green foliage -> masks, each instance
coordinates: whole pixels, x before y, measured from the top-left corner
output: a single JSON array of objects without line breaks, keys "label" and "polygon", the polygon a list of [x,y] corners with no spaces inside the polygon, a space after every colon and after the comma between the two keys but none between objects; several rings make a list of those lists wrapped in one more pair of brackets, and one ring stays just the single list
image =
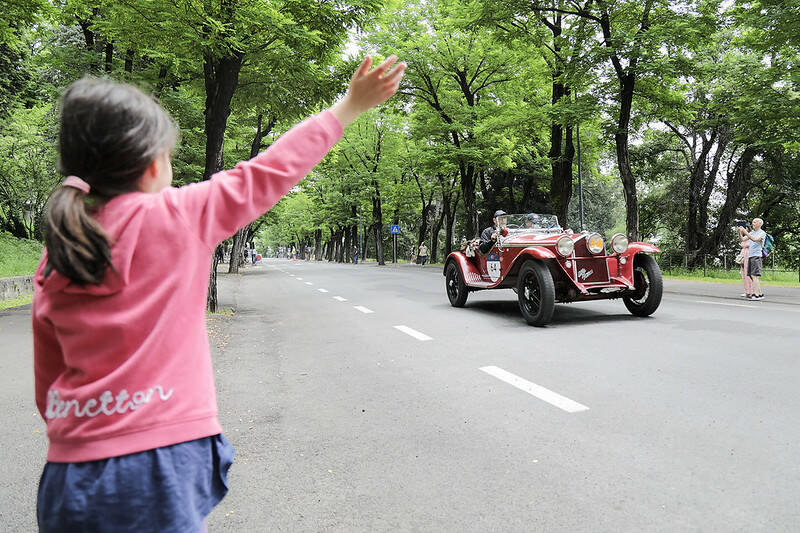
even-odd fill
[{"label": "green foliage", "polygon": [[43,245],[37,241],[17,238],[8,233],[0,231],[0,277],[27,276],[33,274],[41,258]]},{"label": "green foliage", "polygon": [[[156,94],[180,126],[181,139],[173,160],[176,186],[199,180],[207,165],[208,112],[221,110],[208,98],[221,60],[240,56],[241,66],[225,120],[222,162],[226,168],[268,146],[295,122],[323,108],[342,94],[360,56],[397,54],[410,66],[398,96],[385,106],[360,118],[313,173],[256,224],[269,246],[344,240],[346,232],[369,235],[369,255],[376,254],[376,235],[390,254],[389,224],[401,224],[400,248],[407,251],[423,239],[439,251],[489,220],[492,210],[547,211],[553,206],[552,167],[563,155],[552,156],[552,126],[581,128],[585,227],[608,234],[618,230],[626,217],[614,141],[621,115],[620,74],[636,76],[627,130],[642,235],[670,248],[729,246],[728,218],[763,216],[780,252],[790,257],[800,256],[800,132],[800,2],[796,0],[623,0],[581,3],[558,0],[472,0],[309,2],[294,0],[223,0],[175,2],[171,0],[7,0],[0,11],[0,228],[22,237],[41,239],[45,199],[60,179],[55,169],[56,101],[62,89],[86,73],[132,82]],[[568,226],[578,227],[577,169],[575,160]],[[731,181],[746,149],[756,153],[744,166],[741,183]],[[342,47],[348,38],[358,41],[359,50],[345,58]],[[696,236],[688,226],[692,209],[698,217]],[[568,89],[560,99],[553,98],[555,84]],[[608,14],[609,34],[603,35],[601,21]]]}]

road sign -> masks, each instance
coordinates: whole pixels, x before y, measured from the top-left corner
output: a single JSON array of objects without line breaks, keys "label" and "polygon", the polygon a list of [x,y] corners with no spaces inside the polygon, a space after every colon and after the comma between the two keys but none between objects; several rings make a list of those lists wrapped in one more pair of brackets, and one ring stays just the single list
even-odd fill
[{"label": "road sign", "polygon": [[399,234],[400,232],[400,230],[399,225],[394,224],[392,225],[391,226],[391,234]]}]

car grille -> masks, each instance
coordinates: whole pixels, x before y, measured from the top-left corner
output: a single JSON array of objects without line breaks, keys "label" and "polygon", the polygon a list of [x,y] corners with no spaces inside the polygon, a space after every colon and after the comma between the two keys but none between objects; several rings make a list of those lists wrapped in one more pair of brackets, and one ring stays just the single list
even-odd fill
[{"label": "car grille", "polygon": [[609,274],[605,256],[601,258],[587,258],[583,259],[579,258],[575,260],[575,268],[576,278],[578,282],[583,284],[602,283],[609,283]]}]

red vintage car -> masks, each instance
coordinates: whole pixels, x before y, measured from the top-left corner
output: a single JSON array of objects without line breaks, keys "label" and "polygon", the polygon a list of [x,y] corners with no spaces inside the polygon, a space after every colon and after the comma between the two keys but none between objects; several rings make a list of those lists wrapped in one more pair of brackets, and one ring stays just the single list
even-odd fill
[{"label": "red vintage car", "polygon": [[660,252],[656,246],[642,242],[629,243],[625,234],[615,234],[607,245],[601,234],[586,232],[577,234],[563,231],[555,215],[530,214],[506,215],[498,218],[499,236],[490,250],[481,250],[477,239],[469,243],[463,243],[461,251],[450,253],[445,262],[446,291],[452,307],[464,307],[469,292],[487,289],[514,289],[517,293],[521,312],[528,324],[541,327],[551,321],[555,303],[622,298],[627,309],[636,316],[648,316],[655,312],[661,302],[663,286],[661,271],[656,261],[646,253]]}]

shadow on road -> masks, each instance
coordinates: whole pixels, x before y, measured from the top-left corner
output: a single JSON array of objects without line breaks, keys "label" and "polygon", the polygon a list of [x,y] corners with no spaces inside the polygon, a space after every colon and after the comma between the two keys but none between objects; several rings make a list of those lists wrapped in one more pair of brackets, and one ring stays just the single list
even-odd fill
[{"label": "shadow on road", "polygon": [[[621,311],[618,313],[610,314],[605,312],[568,304],[556,304],[552,320],[549,326],[557,326],[561,327],[585,324],[642,320],[647,320],[651,317],[642,319],[628,313],[620,301]],[[517,301],[512,300],[483,301],[468,302],[464,309],[470,311],[476,312],[490,316],[508,318],[516,325],[525,324]]]}]

